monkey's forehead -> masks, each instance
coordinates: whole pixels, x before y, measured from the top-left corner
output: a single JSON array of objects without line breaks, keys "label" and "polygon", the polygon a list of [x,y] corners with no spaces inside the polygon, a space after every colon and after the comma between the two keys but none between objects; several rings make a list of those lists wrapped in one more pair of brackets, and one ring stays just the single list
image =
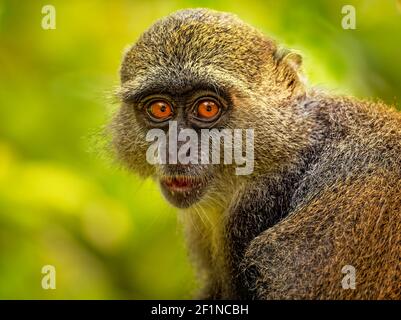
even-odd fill
[{"label": "monkey's forehead", "polygon": [[260,72],[261,66],[269,61],[276,49],[276,44],[256,29],[246,24],[233,15],[204,9],[193,9],[180,11],[158,21],[146,31],[142,35],[136,43],[129,49],[124,58],[121,69],[121,78],[122,82],[134,79],[139,74],[143,74],[157,68],[171,71],[194,67],[201,68],[207,66],[213,66],[239,77],[254,79]]},{"label": "monkey's forehead", "polygon": [[[249,89],[249,84],[236,77],[232,76],[224,71],[215,69],[209,70],[208,65],[203,68],[196,67],[179,70],[156,69],[143,75],[138,75],[132,79],[125,81],[116,92],[121,100],[140,101],[145,97],[156,93],[156,92],[178,97],[199,90],[214,92],[220,96],[228,99],[231,94],[238,96],[248,95]],[[198,70],[202,72],[195,72]]]}]

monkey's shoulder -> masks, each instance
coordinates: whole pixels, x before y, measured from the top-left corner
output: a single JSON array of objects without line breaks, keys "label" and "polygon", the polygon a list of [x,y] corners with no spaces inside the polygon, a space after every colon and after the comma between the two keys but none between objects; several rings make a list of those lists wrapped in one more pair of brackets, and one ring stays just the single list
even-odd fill
[{"label": "monkey's shoulder", "polygon": [[[300,202],[279,222],[263,231],[248,244],[242,264],[248,283],[262,283],[253,294],[258,298],[389,298],[398,292],[398,298],[401,296],[393,277],[400,279],[401,275],[398,266],[401,255],[399,244],[401,240],[401,180],[390,173],[379,172],[364,176],[350,176],[344,179],[339,179],[331,185],[323,185],[312,194],[306,194],[304,200]],[[341,289],[342,267],[351,265],[360,271],[358,291],[345,291]]]}]

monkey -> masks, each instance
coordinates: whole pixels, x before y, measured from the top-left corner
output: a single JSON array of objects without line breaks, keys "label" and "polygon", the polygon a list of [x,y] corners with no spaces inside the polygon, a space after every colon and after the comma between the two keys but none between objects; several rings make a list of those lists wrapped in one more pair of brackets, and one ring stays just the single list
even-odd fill
[{"label": "monkey", "polygon": [[[302,59],[299,54],[280,47],[277,42],[233,14],[206,9],[185,9],[173,13],[155,22],[124,54],[120,69],[121,84],[117,94],[122,102],[111,122],[112,143],[117,159],[143,179],[153,179],[169,203],[178,208],[190,256],[202,287],[197,298],[205,299],[401,299],[401,115],[395,108],[378,101],[374,102],[330,93],[306,84],[302,71]],[[254,132],[254,166],[251,174],[236,176],[233,164],[172,163],[150,164],[145,157],[150,142],[145,139],[148,131],[155,128],[167,133],[170,121],[176,121],[179,130],[192,129],[199,135],[203,129],[219,129],[252,128]],[[343,288],[344,268],[350,266],[355,269],[355,288]]]}]

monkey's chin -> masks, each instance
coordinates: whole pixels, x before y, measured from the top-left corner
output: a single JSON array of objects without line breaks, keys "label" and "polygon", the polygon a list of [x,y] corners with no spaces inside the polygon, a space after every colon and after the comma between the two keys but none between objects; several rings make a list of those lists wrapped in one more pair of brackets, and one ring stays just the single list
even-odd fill
[{"label": "monkey's chin", "polygon": [[160,179],[160,185],[162,193],[167,200],[173,205],[179,208],[185,209],[189,207],[200,200],[204,193],[205,182],[204,179],[192,176],[165,176]]}]

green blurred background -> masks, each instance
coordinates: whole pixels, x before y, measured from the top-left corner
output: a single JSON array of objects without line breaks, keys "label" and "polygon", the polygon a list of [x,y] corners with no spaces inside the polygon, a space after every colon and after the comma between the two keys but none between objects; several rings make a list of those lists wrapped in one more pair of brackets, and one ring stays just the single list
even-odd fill
[{"label": "green blurred background", "polygon": [[[304,55],[304,69],[311,83],[330,88],[334,92],[352,94],[360,97],[379,98],[391,104],[401,100],[401,4],[395,0],[258,1],[124,1],[8,1],[0,0],[0,298],[90,299],[129,298],[189,298],[197,285],[187,257],[181,229],[177,223],[176,210],[164,201],[152,181],[140,181],[117,166],[98,149],[92,137],[107,121],[118,106],[109,95],[118,84],[118,69],[123,49],[156,19],[180,8],[207,7],[236,13],[244,20],[260,28],[287,46],[299,50]],[[41,267],[48,264],[55,265],[57,273],[57,290],[43,290],[41,286]],[[341,7],[347,4],[355,5],[357,15],[356,30],[342,30],[341,25]],[[57,30],[41,29],[42,5],[51,4],[56,8]]]}]

